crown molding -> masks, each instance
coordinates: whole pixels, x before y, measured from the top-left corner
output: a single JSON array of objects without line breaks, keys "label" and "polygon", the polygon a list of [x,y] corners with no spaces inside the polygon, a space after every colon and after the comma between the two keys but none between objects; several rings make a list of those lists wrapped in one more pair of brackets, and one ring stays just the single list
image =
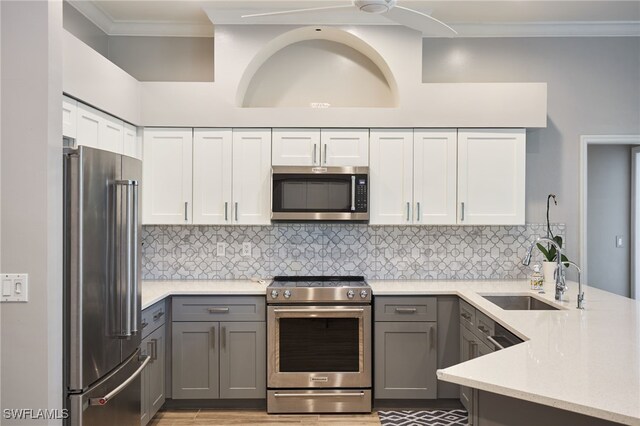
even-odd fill
[{"label": "crown molding", "polygon": [[[474,23],[452,23],[451,26],[458,31],[458,37],[565,37],[640,37],[640,22],[636,21],[607,22],[597,21],[582,21],[566,22],[496,22]],[[209,24],[181,22],[145,21],[119,21],[115,20],[92,2],[84,0],[68,0],[71,5],[108,35],[117,36],[167,36],[190,37],[214,37],[214,26]],[[220,24],[226,24],[223,20]]]},{"label": "crown molding", "polygon": [[508,23],[468,23],[452,24],[452,27],[458,31],[458,37],[640,37],[640,22],[635,21],[613,22],[581,22],[530,22]]}]

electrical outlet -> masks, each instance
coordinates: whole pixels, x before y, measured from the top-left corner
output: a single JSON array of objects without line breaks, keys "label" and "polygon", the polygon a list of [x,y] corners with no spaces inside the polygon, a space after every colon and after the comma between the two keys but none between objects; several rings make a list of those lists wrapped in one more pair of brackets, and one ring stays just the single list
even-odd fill
[{"label": "electrical outlet", "polygon": [[243,242],[242,247],[242,256],[251,256],[252,252],[252,246],[250,242]]},{"label": "electrical outlet", "polygon": [[226,243],[222,242],[218,242],[216,245],[216,255],[217,257],[221,257],[225,256],[226,248]]},{"label": "electrical outlet", "polygon": [[624,247],[623,236],[619,235],[617,236],[616,237],[616,248],[622,248]]}]

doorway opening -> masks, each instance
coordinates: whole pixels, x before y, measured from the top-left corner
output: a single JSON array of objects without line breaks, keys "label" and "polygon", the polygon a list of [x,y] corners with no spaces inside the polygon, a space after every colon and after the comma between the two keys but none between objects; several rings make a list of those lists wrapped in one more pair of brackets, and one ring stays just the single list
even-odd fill
[{"label": "doorway opening", "polygon": [[581,194],[580,225],[580,257],[584,282],[591,286],[615,293],[627,297],[636,298],[640,291],[640,135],[599,135],[597,136],[582,136],[581,141],[581,167],[580,190]]}]

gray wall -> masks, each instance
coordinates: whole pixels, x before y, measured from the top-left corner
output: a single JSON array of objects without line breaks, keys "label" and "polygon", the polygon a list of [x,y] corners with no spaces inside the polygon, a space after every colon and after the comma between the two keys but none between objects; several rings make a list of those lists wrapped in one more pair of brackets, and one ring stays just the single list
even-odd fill
[{"label": "gray wall", "polygon": [[[0,184],[0,229],[2,237],[0,244],[2,273],[29,273],[29,303],[4,303],[2,307],[0,334],[2,339],[0,371],[2,395],[1,408],[62,409],[62,160],[60,107],[62,100],[62,4],[58,2],[34,1],[1,1],[0,54],[1,83]],[[29,421],[13,421],[3,419],[1,424],[62,424],[55,419],[47,422]]]},{"label": "gray wall", "polygon": [[[590,285],[628,297],[630,289],[630,241],[631,225],[630,220],[631,200],[631,147],[627,145],[593,145],[588,147],[588,201],[587,230],[588,274]],[[624,248],[616,248],[615,240],[616,235],[623,236]]]},{"label": "gray wall", "polygon": [[63,27],[85,43],[104,56],[108,57],[108,42],[109,36],[70,4],[64,0],[63,5]]},{"label": "gray wall", "polygon": [[579,262],[579,170],[580,136],[587,134],[640,134],[640,38],[604,38],[519,38],[423,39],[423,82],[548,82],[548,128],[527,131],[527,222],[544,223],[546,194],[557,193],[559,204],[552,212],[552,221],[566,224],[566,238],[569,258]]},{"label": "gray wall", "polygon": [[134,36],[109,36],[65,0],[63,25],[65,29],[138,80],[143,81],[214,81],[214,59],[213,55],[214,41],[212,37],[156,37]]}]

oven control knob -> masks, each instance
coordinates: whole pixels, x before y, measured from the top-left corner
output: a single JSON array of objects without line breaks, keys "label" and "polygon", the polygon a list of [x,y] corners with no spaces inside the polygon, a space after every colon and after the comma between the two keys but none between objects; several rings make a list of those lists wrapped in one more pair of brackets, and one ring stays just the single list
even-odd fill
[{"label": "oven control knob", "polygon": [[368,294],[367,290],[363,290],[365,289],[361,290],[360,295],[360,296],[362,299],[366,299],[368,295]]},{"label": "oven control knob", "polygon": [[347,294],[347,298],[349,299],[353,299],[355,295],[354,291],[352,290],[348,290]]},{"label": "oven control knob", "polygon": [[272,290],[271,292],[271,296],[274,300],[275,299],[278,297],[279,293],[277,290]]},{"label": "oven control knob", "polygon": [[286,299],[289,299],[291,296],[291,291],[289,290],[285,290],[283,294]]}]

